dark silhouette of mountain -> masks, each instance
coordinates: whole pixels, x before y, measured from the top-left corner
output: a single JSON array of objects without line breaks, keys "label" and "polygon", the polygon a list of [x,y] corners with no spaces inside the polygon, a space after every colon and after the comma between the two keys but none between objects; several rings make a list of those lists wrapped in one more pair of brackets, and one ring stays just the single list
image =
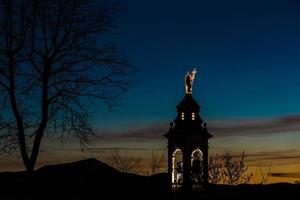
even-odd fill
[{"label": "dark silhouette of mountain", "polygon": [[0,200],[39,199],[70,199],[75,200],[88,199],[147,199],[202,199],[229,198],[233,199],[260,198],[264,196],[269,197],[280,197],[291,198],[300,196],[300,185],[283,183],[279,184],[263,185],[242,185],[238,186],[218,185],[210,185],[205,192],[188,194],[178,193],[170,193],[168,190],[168,177],[166,173],[149,176],[141,176],[129,173],[122,173],[110,166],[102,162],[95,159],[89,159],[70,163],[54,165],[50,165],[39,168],[32,176],[27,176],[25,172],[10,172],[0,173]]},{"label": "dark silhouette of mountain", "polygon": [[32,176],[27,176],[25,172],[10,172],[0,173],[0,199],[68,199],[96,199],[93,197],[109,197],[112,199],[122,196],[122,197],[131,196],[131,199],[139,199],[148,191],[149,194],[145,197],[150,199],[162,196],[162,191],[167,191],[167,182],[166,175],[158,175],[151,177],[141,176],[129,173],[122,173],[110,166],[102,162],[95,159],[89,159],[70,163],[44,166],[36,170]]},{"label": "dark silhouette of mountain", "polygon": [[102,162],[96,159],[90,158],[92,159],[88,159],[74,162],[61,164],[53,165],[48,165],[40,168],[36,170],[36,175],[41,176],[113,176],[118,175],[121,173],[119,171],[105,163]]}]

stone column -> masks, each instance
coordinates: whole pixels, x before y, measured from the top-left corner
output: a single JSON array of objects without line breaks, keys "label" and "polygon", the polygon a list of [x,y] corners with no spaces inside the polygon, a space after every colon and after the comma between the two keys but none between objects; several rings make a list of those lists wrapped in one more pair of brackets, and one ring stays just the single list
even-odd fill
[{"label": "stone column", "polygon": [[186,147],[183,152],[183,191],[186,192],[190,192],[191,190],[191,152],[189,148],[187,147]]},{"label": "stone column", "polygon": [[208,141],[206,140],[203,145],[203,171],[204,186],[205,188],[208,184],[208,158],[209,160],[208,153]]},{"label": "stone column", "polygon": [[169,143],[171,142],[168,142],[168,175],[169,185],[169,189],[172,190],[172,176],[173,168],[172,163],[173,159],[174,147],[172,146],[175,146]]}]

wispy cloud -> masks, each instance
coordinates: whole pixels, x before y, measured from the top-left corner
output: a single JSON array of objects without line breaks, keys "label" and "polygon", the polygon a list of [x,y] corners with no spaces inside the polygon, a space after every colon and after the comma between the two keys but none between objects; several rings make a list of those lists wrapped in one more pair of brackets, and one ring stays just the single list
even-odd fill
[{"label": "wispy cloud", "polygon": [[[300,116],[294,115],[296,116],[284,116],[279,118],[244,120],[239,119],[225,120],[213,120],[208,122],[208,127],[210,132],[217,138],[221,137],[234,136],[254,136],[267,135],[279,133],[291,132],[295,132],[300,131]],[[152,140],[161,139],[166,132],[167,132],[169,127],[167,123],[157,123],[140,128],[136,128],[132,127],[127,129],[122,132],[116,133],[106,133],[102,134],[103,139],[129,139]]]},{"label": "wispy cloud", "polygon": [[225,120],[213,121],[211,125],[209,130],[217,137],[234,136],[249,136],[254,135],[254,136],[279,133],[292,132],[300,131],[300,116],[285,116],[278,118],[263,119],[247,120]]},{"label": "wispy cloud", "polygon": [[298,173],[273,173],[269,174],[273,177],[286,178],[300,178],[300,172]]},{"label": "wispy cloud", "polygon": [[147,152],[156,151],[165,151],[165,148],[155,148],[157,149],[151,148],[138,148],[120,147],[104,148],[100,148],[94,147],[96,148],[89,148],[90,152],[96,152],[96,153],[100,151],[101,152],[107,151],[111,152],[113,150],[131,151],[149,151]]},{"label": "wispy cloud", "polygon": [[153,124],[145,127],[140,128],[136,128],[132,127],[124,130],[125,131],[114,133],[116,132],[107,132],[103,134],[101,134],[101,138],[105,140],[106,139],[127,139],[134,140],[139,139],[143,140],[143,139],[147,140],[151,140],[162,139],[163,135],[167,133],[168,128],[168,124],[158,123],[157,124]]},{"label": "wispy cloud", "polygon": [[247,154],[247,161],[257,166],[263,166],[276,165],[276,166],[289,164],[290,165],[296,164],[300,164],[300,153],[298,149],[285,149],[287,150],[273,151],[265,151],[253,152],[249,152],[249,154]]}]

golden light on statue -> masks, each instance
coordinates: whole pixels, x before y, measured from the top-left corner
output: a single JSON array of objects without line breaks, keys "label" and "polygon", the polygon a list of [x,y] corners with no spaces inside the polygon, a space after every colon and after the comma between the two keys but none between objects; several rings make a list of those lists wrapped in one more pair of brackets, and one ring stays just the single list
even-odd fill
[{"label": "golden light on statue", "polygon": [[189,73],[189,70],[187,73],[185,77],[185,92],[186,94],[190,94],[190,95],[192,94],[192,90],[193,84],[195,77],[195,76],[197,72],[195,67],[192,72],[193,73]]}]

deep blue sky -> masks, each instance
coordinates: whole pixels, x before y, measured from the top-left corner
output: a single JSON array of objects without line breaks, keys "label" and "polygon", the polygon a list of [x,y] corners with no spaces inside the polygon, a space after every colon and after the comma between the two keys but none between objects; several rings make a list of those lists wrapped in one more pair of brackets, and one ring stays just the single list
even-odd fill
[{"label": "deep blue sky", "polygon": [[141,82],[128,94],[123,102],[124,106],[111,113],[104,111],[100,105],[96,116],[99,126],[109,127],[132,124],[145,124],[171,121],[175,116],[175,107],[184,95],[184,76],[187,70],[197,67],[198,72],[195,83],[194,95],[202,107],[202,118],[207,119],[248,118],[263,118],[300,113],[300,1],[295,0],[269,1],[265,0],[233,1],[196,0],[192,1],[170,1],[154,0],[148,1],[126,0],[114,0],[126,9],[121,13],[114,40],[121,49],[124,55],[128,56],[132,64],[141,69],[138,77]]},{"label": "deep blue sky", "polygon": [[[118,147],[125,150],[132,149],[133,154],[151,159],[152,149],[166,148],[166,141],[162,136],[168,128],[168,123],[174,119],[176,114],[176,106],[184,96],[184,77],[187,70],[197,67],[198,72],[193,89],[195,98],[202,107],[201,114],[202,118],[208,121],[208,128],[214,136],[210,141],[210,155],[221,154],[225,151],[239,152],[246,151],[256,180],[261,181],[260,166],[272,166],[272,172],[282,174],[281,178],[270,176],[270,182],[299,181],[300,157],[300,54],[300,0],[283,0],[279,1],[255,0],[218,1],[212,0],[177,1],[153,0],[111,0],[121,4],[125,11],[120,13],[119,26],[112,39],[129,59],[133,65],[140,69],[138,76],[140,83],[127,94],[123,102],[124,106],[118,108],[113,112],[108,112],[100,101],[91,106],[95,112],[95,123],[103,137],[91,139],[93,151],[78,152],[78,142],[71,140],[61,148],[57,148],[58,144],[44,140],[38,165],[70,161],[92,157],[105,160],[110,153],[110,147]],[[19,157],[0,158],[0,170],[21,170],[22,166]],[[109,131],[122,134],[118,135],[105,134]],[[137,150],[150,148],[148,152]],[[288,115],[297,115],[297,116],[281,118]],[[290,176],[296,174],[297,179]],[[284,173],[288,177],[284,180]]]}]

